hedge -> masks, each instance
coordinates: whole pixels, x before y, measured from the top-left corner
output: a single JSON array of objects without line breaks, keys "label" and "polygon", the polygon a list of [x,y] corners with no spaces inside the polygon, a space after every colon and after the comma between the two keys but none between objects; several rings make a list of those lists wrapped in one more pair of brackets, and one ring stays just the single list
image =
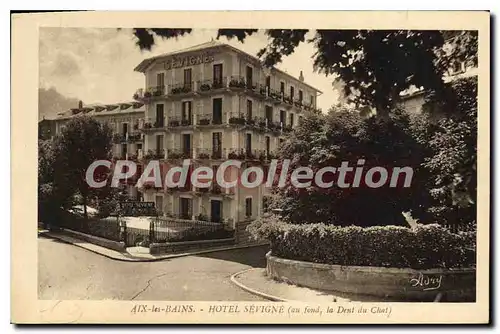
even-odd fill
[{"label": "hedge", "polygon": [[414,229],[397,226],[385,226],[365,227],[353,226],[343,227],[321,224],[304,224],[298,225],[285,223],[275,218],[258,220],[249,225],[247,229],[255,238],[270,241],[272,255],[288,259],[327,264],[351,266],[366,266],[420,269],[441,268],[454,268],[475,267],[475,232],[456,234],[437,224],[425,225],[419,225]]}]

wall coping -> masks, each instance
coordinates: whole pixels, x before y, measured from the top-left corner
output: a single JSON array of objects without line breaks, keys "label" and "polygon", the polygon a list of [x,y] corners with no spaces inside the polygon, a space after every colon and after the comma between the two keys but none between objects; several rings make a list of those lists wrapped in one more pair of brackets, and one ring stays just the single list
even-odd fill
[{"label": "wall coping", "polygon": [[166,246],[180,246],[185,245],[202,244],[215,243],[233,241],[236,239],[234,238],[226,238],[224,239],[218,239],[191,241],[172,242],[160,243],[152,243],[151,242],[150,247]]},{"label": "wall coping", "polygon": [[432,275],[433,274],[445,274],[468,273],[476,272],[476,268],[443,268],[421,269],[406,268],[386,267],[362,266],[353,266],[335,265],[310,262],[298,260],[294,260],[282,258],[272,255],[270,250],[266,255],[267,260],[285,264],[294,264],[303,267],[330,270],[337,270],[355,272],[385,273],[390,274],[420,274],[420,273]]}]

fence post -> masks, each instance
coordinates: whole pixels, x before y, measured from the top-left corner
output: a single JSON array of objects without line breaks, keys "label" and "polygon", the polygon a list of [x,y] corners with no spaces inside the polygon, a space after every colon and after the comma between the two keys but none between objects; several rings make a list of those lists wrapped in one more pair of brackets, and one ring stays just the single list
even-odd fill
[{"label": "fence post", "polygon": [[149,241],[150,243],[154,243],[155,242],[154,238],[155,240],[154,228],[154,224],[155,220],[152,219],[150,222],[149,233]]}]

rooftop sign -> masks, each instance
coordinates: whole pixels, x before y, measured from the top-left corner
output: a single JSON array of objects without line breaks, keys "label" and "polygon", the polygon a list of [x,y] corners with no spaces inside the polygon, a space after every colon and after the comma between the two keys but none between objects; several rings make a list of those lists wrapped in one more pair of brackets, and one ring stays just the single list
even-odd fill
[{"label": "rooftop sign", "polygon": [[172,69],[203,64],[206,63],[210,63],[214,61],[214,56],[211,54],[205,53],[200,55],[194,56],[178,57],[174,57],[168,61],[164,62],[165,69]]}]

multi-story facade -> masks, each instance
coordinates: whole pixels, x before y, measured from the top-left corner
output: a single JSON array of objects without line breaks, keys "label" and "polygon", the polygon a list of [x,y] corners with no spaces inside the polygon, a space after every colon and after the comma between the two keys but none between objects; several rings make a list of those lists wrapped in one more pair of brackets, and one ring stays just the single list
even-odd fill
[{"label": "multi-story facade", "polygon": [[180,219],[197,220],[203,219],[225,223],[237,231],[237,237],[242,240],[246,224],[264,213],[271,191],[263,185],[252,188],[239,185],[225,189],[213,181],[210,188],[196,188],[189,182],[182,188],[153,187],[149,182],[138,188],[134,185],[150,160],[160,160],[164,182],[164,167],[180,166],[185,158],[191,160],[191,170],[199,166],[210,166],[216,175],[219,166],[226,160],[242,161],[241,169],[228,169],[227,180],[234,180],[246,166],[260,166],[266,175],[271,160],[275,155],[284,134],[296,127],[305,113],[317,110],[317,97],[322,92],[304,82],[302,74],[297,78],[274,68],[266,69],[257,58],[228,45],[213,41],[184,50],[147,59],[141,62],[134,70],[144,73],[145,85],[134,94],[134,102],[105,105],[83,105],[60,114],[56,121],[56,134],[69,119],[81,115],[88,115],[110,124],[115,131],[113,155],[115,160],[122,159],[135,160],[138,164],[137,174],[125,182],[131,198],[155,203],[157,210],[162,215]]},{"label": "multi-story facade", "polygon": [[[145,108],[143,103],[135,101],[103,105],[102,104],[86,105],[81,104],[76,108],[60,113],[55,120],[55,133],[58,134],[68,121],[73,118],[83,115],[93,117],[101,122],[108,123],[113,130],[113,160],[132,160],[140,162],[143,157],[143,150],[144,134],[140,131],[144,125]],[[132,177],[123,183],[131,199],[142,200],[142,195],[135,186],[138,177]]]},{"label": "multi-story facade", "polygon": [[[169,164],[180,164],[183,159],[191,159],[194,165],[210,166],[216,172],[221,163],[229,159],[241,160],[244,166],[260,165],[264,170],[279,146],[282,135],[296,127],[303,115],[316,109],[319,90],[305,83],[302,74],[297,78],[276,69],[265,69],[258,59],[228,45],[213,41],[198,46],[144,60],[134,70],[144,73],[145,87],[138,90],[134,98],[145,105],[144,142],[144,152],[150,157],[161,158]],[[224,188],[214,185],[210,189],[196,188],[189,185],[182,189],[171,189],[147,187],[142,189],[145,201],[154,201],[158,209],[166,215],[188,219],[204,217],[213,221],[224,221],[238,230],[263,212],[269,190],[262,186],[251,188],[240,187]]]}]

